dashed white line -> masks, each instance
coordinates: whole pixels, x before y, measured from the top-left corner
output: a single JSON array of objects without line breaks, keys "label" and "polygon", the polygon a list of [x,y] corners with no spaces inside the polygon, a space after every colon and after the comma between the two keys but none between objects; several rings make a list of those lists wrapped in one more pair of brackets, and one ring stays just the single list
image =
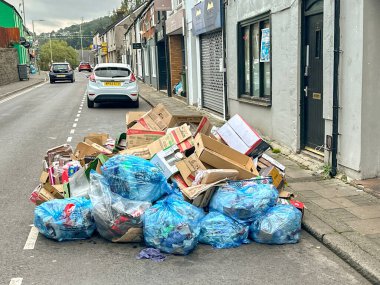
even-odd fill
[{"label": "dashed white line", "polygon": [[79,107],[79,110],[82,110],[82,107]]},{"label": "dashed white line", "polygon": [[78,113],[79,114],[83,111],[79,110]]},{"label": "dashed white line", "polygon": [[67,138],[67,142],[71,142],[72,141],[72,137],[71,136]]},{"label": "dashed white line", "polygon": [[79,118],[77,118],[73,121],[78,122]]},{"label": "dashed white line", "polygon": [[78,117],[80,117],[80,114],[75,115]]},{"label": "dashed white line", "polygon": [[70,134],[74,134],[75,133],[75,129],[71,129],[70,132]]},{"label": "dashed white line", "polygon": [[38,230],[35,226],[32,226],[26,242],[24,246],[24,250],[29,250],[34,249],[35,244],[38,236],[39,231]]},{"label": "dashed white line", "polygon": [[74,123],[72,127],[75,128],[77,127],[77,123]]},{"label": "dashed white line", "polygon": [[12,278],[9,284],[10,285],[21,285],[23,280],[23,278],[19,278],[20,277],[16,278]]}]

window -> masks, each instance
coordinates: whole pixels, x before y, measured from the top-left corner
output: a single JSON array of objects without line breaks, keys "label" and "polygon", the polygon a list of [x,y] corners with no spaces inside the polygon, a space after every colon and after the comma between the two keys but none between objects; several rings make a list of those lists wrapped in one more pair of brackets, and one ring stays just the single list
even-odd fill
[{"label": "window", "polygon": [[254,19],[245,21],[239,24],[238,42],[239,48],[239,93],[241,98],[243,98],[266,101],[270,104],[271,96],[271,48],[270,25],[269,15],[265,15]]},{"label": "window", "polygon": [[95,75],[99,77],[117,78],[118,77],[128,77],[130,74],[130,70],[125,68],[119,67],[113,67],[109,66],[111,67],[100,67],[95,70]]},{"label": "window", "polygon": [[155,50],[155,46],[152,46],[151,49],[151,57],[152,73],[152,77],[156,77],[156,59]]}]

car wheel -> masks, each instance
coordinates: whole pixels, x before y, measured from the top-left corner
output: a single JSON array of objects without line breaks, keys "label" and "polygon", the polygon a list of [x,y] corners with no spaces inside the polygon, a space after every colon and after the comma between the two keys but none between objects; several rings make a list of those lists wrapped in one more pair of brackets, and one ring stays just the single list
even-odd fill
[{"label": "car wheel", "polygon": [[56,81],[50,80],[50,84],[54,84],[55,82]]},{"label": "car wheel", "polygon": [[71,79],[71,83],[74,83],[75,80],[73,79]]},{"label": "car wheel", "polygon": [[94,101],[89,100],[88,96],[87,99],[87,107],[90,108],[94,108]]},{"label": "car wheel", "polygon": [[139,108],[139,99],[135,100],[137,101],[132,101],[132,107],[135,108]]}]

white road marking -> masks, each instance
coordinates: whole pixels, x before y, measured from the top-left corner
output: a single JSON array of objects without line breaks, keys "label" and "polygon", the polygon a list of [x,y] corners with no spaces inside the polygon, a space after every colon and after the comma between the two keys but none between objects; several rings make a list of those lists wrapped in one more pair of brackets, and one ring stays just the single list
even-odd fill
[{"label": "white road marking", "polygon": [[80,114],[75,115],[78,117],[80,117]]},{"label": "white road marking", "polygon": [[77,118],[73,121],[78,122],[79,118]]},{"label": "white road marking", "polygon": [[80,110],[78,111],[79,115],[82,111]]},{"label": "white road marking", "polygon": [[38,230],[35,226],[32,226],[26,242],[24,246],[24,250],[29,250],[34,249],[35,244],[38,236],[39,231]]},{"label": "white road marking", "polygon": [[75,133],[75,129],[71,129],[70,134],[74,134]]},{"label": "white road marking", "polygon": [[82,106],[78,108],[80,109],[78,110],[82,110]]},{"label": "white road marking", "polygon": [[67,140],[67,142],[71,142],[72,141],[72,137],[68,137]]},{"label": "white road marking", "polygon": [[0,100],[0,104],[4,103],[17,97],[27,93],[37,88],[38,88],[47,83],[48,82],[43,82],[45,83],[42,83],[38,85],[34,86],[29,89],[25,90],[10,96],[2,100]]},{"label": "white road marking", "polygon": [[74,123],[72,127],[75,128],[77,127],[77,123]]},{"label": "white road marking", "polygon": [[9,284],[10,285],[21,285],[23,280],[23,278],[19,278],[20,277],[16,278],[12,278]]}]

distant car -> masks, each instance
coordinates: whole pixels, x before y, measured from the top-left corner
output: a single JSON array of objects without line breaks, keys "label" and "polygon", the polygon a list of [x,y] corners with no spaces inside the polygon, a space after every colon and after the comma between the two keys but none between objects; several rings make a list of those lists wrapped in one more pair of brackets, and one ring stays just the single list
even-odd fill
[{"label": "distant car", "polygon": [[84,70],[86,70],[90,72],[92,71],[92,69],[91,65],[87,62],[81,62],[78,68],[79,73],[80,72]]},{"label": "distant car", "polygon": [[87,93],[87,104],[88,108],[94,108],[95,103],[116,102],[129,102],[133,107],[138,108],[139,106],[139,93],[136,78],[131,70],[127,65],[118,63],[105,63],[96,65],[93,72],[89,77],[86,93]]},{"label": "distant car", "polygon": [[73,83],[75,80],[74,72],[69,63],[53,63],[52,65],[49,73],[50,83],[54,83],[57,81],[70,81]]}]

